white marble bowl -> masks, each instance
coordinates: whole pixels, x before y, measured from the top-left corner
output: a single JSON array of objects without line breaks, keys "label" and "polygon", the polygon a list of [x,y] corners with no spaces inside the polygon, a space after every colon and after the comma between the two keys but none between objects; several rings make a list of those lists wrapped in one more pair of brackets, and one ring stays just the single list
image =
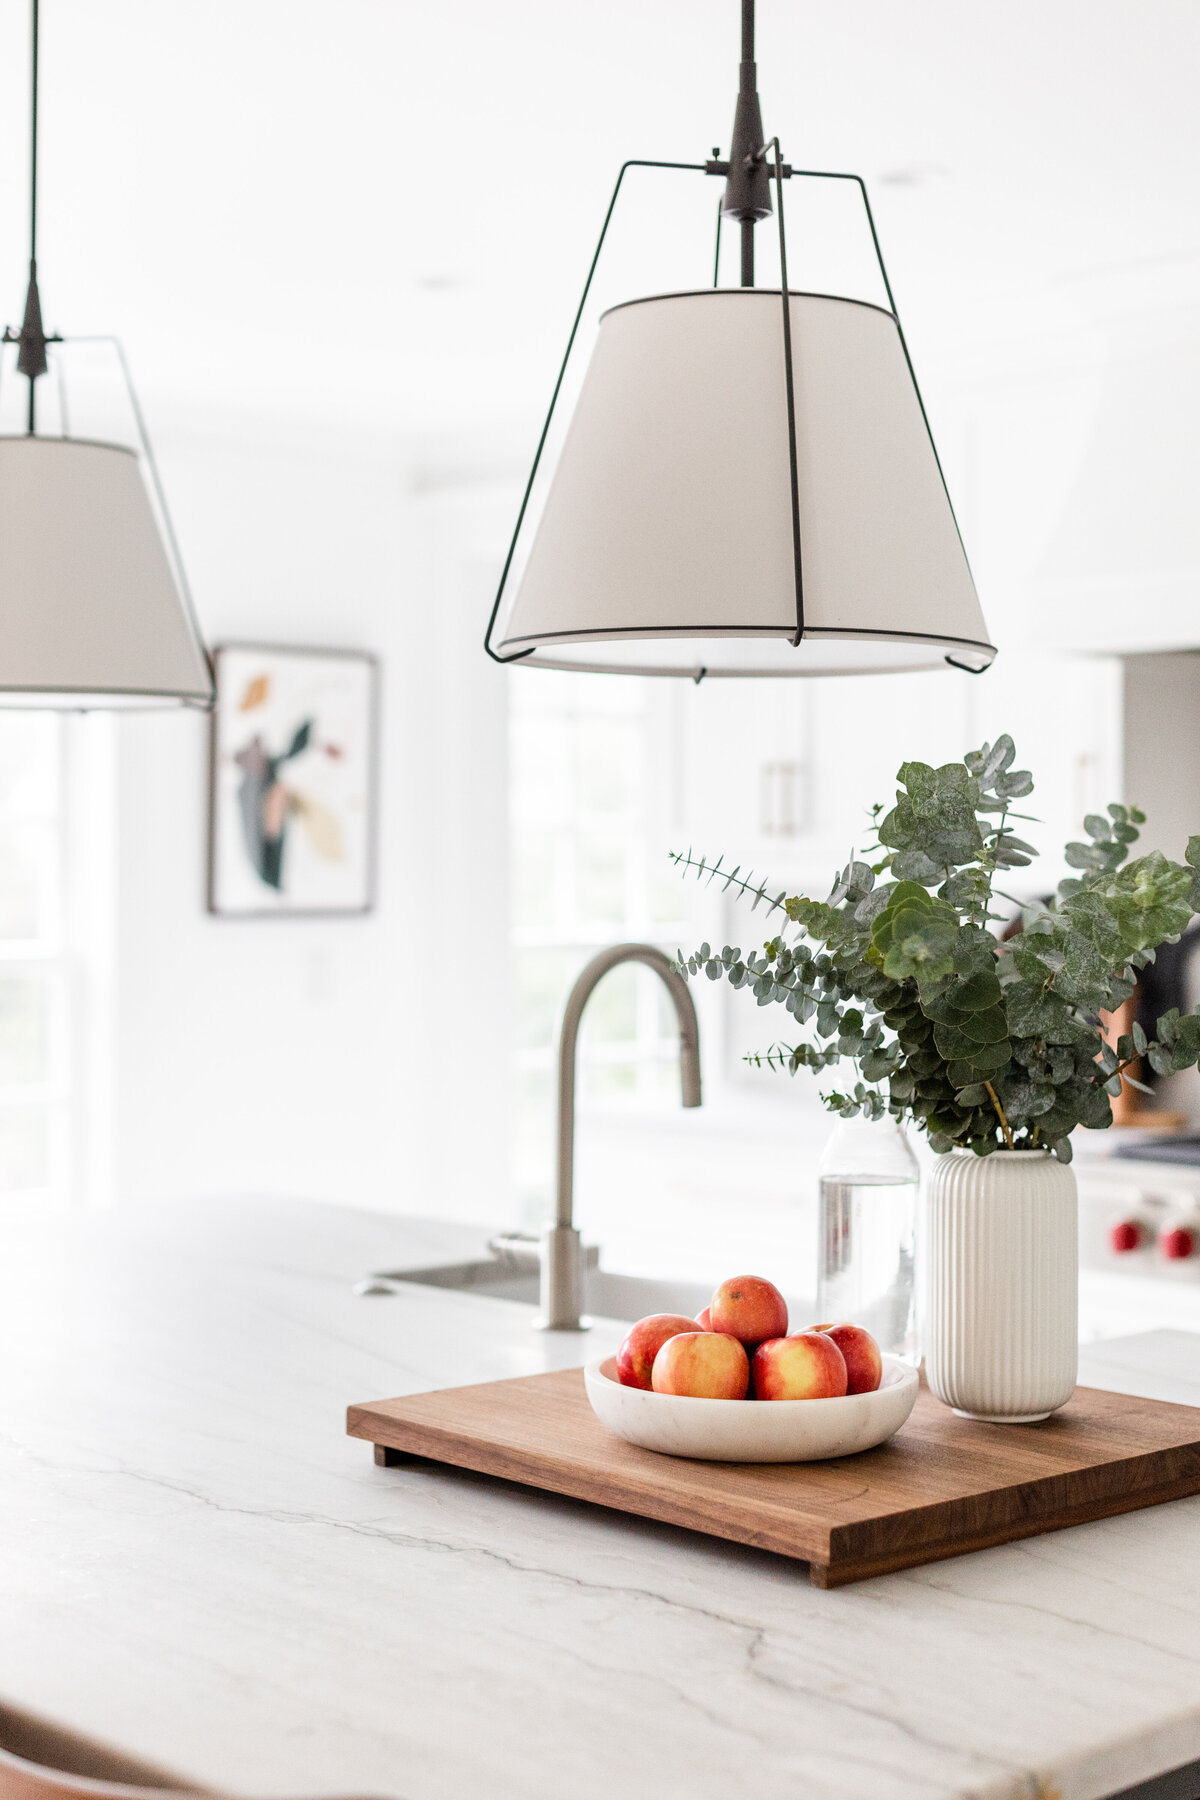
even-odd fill
[{"label": "white marble bowl", "polygon": [[615,1357],[596,1359],[585,1367],[585,1388],[594,1412],[606,1427],[633,1444],[659,1453],[702,1460],[777,1463],[821,1460],[855,1454],[886,1442],[904,1423],[913,1409],[919,1386],[918,1370],[892,1357],[884,1356],[881,1385],[875,1392],[834,1398],[791,1401],[739,1401],[666,1395],[622,1385],[617,1378]]}]

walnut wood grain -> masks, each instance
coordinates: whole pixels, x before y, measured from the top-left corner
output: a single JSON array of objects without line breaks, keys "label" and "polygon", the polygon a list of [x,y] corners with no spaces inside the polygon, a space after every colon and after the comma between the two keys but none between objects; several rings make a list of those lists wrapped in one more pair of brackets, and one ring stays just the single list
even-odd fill
[{"label": "walnut wood grain", "polygon": [[777,1465],[723,1464],[662,1456],[630,1445],[606,1431],[588,1406],[581,1370],[568,1370],[351,1406],[346,1430],[376,1446],[376,1461],[389,1465],[403,1455],[446,1463],[804,1560],[816,1585],[830,1587],[1200,1492],[1200,1410],[1080,1387],[1066,1407],[1039,1425],[1000,1426],[960,1419],[922,1388],[910,1420],[890,1443],[857,1456],[821,1463]]}]

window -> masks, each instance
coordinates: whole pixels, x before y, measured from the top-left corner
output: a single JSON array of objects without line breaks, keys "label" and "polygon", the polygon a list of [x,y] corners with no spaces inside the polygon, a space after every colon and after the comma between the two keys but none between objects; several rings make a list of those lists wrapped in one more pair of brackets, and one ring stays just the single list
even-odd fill
[{"label": "window", "polygon": [[70,1181],[70,1146],[67,967],[64,951],[63,720],[51,713],[0,710],[0,1193],[66,1194]]},{"label": "window", "polygon": [[[669,696],[644,680],[538,671],[511,681],[510,741],[516,1054],[516,1184],[526,1223],[541,1222],[552,1182],[555,1022],[571,982],[592,951],[625,939],[653,942],[672,952],[686,931],[682,885],[668,862],[663,770],[669,766]],[[580,1093],[630,1106],[658,1105],[677,1083],[678,1031],[668,999],[654,976],[629,965],[608,974],[589,1004],[581,1036]]]}]

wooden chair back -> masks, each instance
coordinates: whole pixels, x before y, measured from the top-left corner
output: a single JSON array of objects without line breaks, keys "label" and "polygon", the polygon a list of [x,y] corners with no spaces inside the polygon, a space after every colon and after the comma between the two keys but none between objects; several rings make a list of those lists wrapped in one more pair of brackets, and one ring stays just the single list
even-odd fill
[{"label": "wooden chair back", "polygon": [[0,1705],[0,1800],[188,1800],[215,1800],[211,1793],[195,1789],[159,1769],[138,1762],[45,1723],[7,1705]]},{"label": "wooden chair back", "polygon": [[157,1795],[188,1793],[187,1786],[164,1772],[77,1737],[7,1705],[0,1705],[0,1800],[151,1800]]}]

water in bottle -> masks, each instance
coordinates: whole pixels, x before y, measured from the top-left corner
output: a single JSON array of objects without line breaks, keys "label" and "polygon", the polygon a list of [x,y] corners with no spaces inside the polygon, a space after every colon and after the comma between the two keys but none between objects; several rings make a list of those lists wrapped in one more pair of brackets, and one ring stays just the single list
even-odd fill
[{"label": "water in bottle", "polygon": [[889,1117],[879,1121],[847,1120],[838,1123],[820,1162],[817,1309],[822,1323],[852,1321],[870,1331],[883,1351],[916,1363],[920,1357],[914,1266],[919,1178],[918,1165],[898,1123]]}]

